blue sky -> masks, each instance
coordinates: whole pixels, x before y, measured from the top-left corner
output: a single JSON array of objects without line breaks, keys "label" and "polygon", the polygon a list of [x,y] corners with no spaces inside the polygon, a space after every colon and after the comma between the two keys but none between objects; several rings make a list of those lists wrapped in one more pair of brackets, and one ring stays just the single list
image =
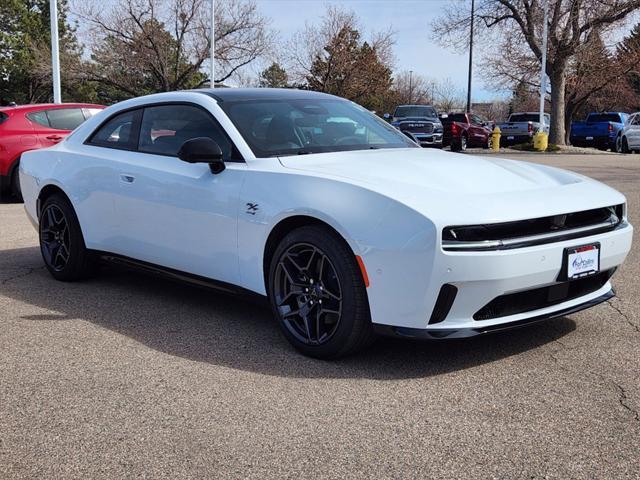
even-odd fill
[{"label": "blue sky", "polygon": [[[329,4],[337,5],[355,12],[359,18],[362,29],[366,32],[386,30],[390,27],[396,32],[396,43],[394,49],[397,70],[411,70],[424,76],[439,80],[450,79],[458,89],[466,92],[468,57],[435,43],[431,37],[431,24],[442,12],[449,0],[344,0],[329,2],[322,0],[255,0],[260,11],[272,20],[271,26],[280,32],[281,37],[284,41],[307,23],[314,24],[319,22]],[[478,76],[474,74],[472,93],[474,101],[482,101],[504,96],[504,92],[486,90],[484,83]],[[460,0],[461,7],[466,8],[471,2]]]}]

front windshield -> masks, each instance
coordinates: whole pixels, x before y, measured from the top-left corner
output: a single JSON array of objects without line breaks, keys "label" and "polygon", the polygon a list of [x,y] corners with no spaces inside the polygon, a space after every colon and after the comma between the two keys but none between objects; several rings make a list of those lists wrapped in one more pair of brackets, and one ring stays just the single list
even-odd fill
[{"label": "front windshield", "polygon": [[433,107],[429,106],[400,106],[395,109],[394,117],[422,117],[433,118],[437,117],[437,113]]},{"label": "front windshield", "polygon": [[241,134],[257,157],[279,156],[354,150],[418,147],[397,130],[365,109],[349,101],[337,99],[312,99],[224,101],[220,105]]}]

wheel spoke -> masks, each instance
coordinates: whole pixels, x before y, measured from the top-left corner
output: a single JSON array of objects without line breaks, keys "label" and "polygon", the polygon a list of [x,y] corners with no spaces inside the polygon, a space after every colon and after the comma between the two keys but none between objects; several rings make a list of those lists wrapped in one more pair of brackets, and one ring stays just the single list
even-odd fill
[{"label": "wheel spoke", "polygon": [[321,249],[308,243],[299,243],[291,246],[280,257],[274,280],[274,295],[276,307],[285,328],[298,340],[307,345],[318,345],[327,342],[337,330],[341,317],[342,290],[339,279],[330,259]]}]

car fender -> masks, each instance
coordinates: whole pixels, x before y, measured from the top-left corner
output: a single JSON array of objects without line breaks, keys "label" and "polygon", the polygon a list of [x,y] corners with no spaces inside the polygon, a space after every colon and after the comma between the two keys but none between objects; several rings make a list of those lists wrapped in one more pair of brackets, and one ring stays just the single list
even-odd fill
[{"label": "car fender", "polygon": [[270,262],[263,257],[269,235],[280,222],[294,216],[310,217],[331,226],[347,243],[354,253],[362,258],[370,283],[367,289],[372,319],[376,323],[390,322],[409,326],[424,325],[425,320],[420,315],[436,301],[428,286],[431,282],[437,237],[435,225],[422,214],[398,201],[366,188],[352,184],[347,181],[297,173],[267,172],[250,172],[247,176],[241,195],[238,225],[238,252],[241,287],[266,295],[264,265]]}]

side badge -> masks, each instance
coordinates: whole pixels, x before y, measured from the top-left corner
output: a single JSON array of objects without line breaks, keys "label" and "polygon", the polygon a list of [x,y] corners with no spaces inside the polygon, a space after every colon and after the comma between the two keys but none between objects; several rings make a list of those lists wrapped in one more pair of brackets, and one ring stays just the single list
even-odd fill
[{"label": "side badge", "polygon": [[246,213],[251,215],[255,215],[259,209],[259,205],[257,203],[253,203],[247,202],[246,205],[247,206]]}]

